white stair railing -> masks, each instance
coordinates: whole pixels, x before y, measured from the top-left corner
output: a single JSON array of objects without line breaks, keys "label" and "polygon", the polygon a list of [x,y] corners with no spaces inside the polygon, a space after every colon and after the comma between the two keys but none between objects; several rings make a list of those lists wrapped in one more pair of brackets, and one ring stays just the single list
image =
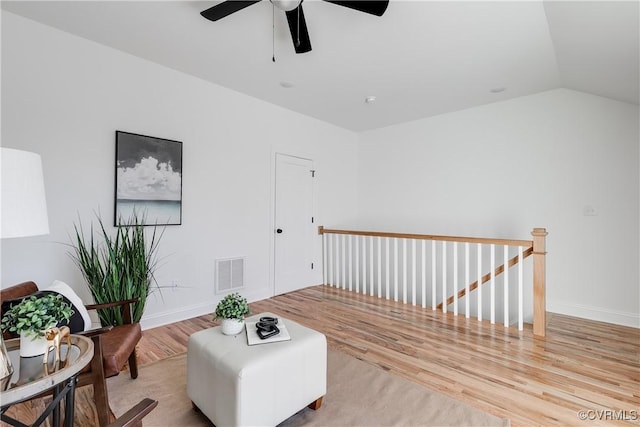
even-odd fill
[{"label": "white stair railing", "polygon": [[[532,289],[534,335],[545,336],[545,286],[544,279],[546,230],[537,228],[532,231],[533,240],[502,239],[396,233],[327,229],[321,226],[318,231],[323,237],[323,264],[324,284],[372,296],[389,299],[426,308],[430,304],[432,310],[452,311],[455,316],[463,312],[465,317],[488,318],[493,325],[501,314],[504,327],[517,324],[519,331],[523,329],[525,313],[525,289]],[[524,261],[529,255],[534,255],[532,280],[525,284]],[[502,264],[497,267],[497,260],[502,260]]]}]

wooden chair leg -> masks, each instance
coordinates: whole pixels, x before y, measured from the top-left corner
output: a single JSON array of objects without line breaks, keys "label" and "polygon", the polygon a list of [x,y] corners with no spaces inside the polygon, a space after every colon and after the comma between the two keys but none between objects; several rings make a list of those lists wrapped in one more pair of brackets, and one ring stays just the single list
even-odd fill
[{"label": "wooden chair leg", "polygon": [[91,371],[93,379],[92,383],[97,414],[100,427],[106,427],[110,422],[110,411],[107,386],[106,380],[104,376],[103,359],[101,343],[101,337],[99,336],[92,337],[94,344],[94,356],[91,362]]},{"label": "wooden chair leg", "polygon": [[133,351],[131,354],[128,359],[129,368],[131,376],[132,379],[136,379],[138,376],[137,359],[136,355],[136,351],[135,347]]}]

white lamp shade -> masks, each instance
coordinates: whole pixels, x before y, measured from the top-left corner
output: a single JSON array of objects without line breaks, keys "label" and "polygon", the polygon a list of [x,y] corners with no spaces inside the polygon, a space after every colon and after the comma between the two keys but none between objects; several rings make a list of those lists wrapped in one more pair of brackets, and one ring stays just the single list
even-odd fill
[{"label": "white lamp shade", "polygon": [[1,177],[0,184],[1,191],[0,196],[0,238],[24,237],[48,234],[49,230],[41,159],[40,155],[34,153],[1,147],[0,152]]}]

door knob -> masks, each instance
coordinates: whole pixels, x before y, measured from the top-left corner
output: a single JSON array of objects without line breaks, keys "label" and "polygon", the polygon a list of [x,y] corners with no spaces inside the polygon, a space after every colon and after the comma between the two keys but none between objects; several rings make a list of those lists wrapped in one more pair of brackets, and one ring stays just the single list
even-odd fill
[{"label": "door knob", "polygon": [[280,234],[284,231],[282,229],[278,228],[277,230],[276,228],[276,233]]}]

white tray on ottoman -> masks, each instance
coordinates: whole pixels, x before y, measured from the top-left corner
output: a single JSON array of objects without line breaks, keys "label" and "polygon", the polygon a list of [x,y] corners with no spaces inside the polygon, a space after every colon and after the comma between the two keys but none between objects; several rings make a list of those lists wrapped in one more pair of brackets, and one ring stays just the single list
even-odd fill
[{"label": "white tray on ottoman", "polygon": [[[246,330],[235,336],[223,335],[219,326],[192,334],[189,339],[187,357],[187,393],[194,405],[218,427],[233,426],[275,426],[307,406],[318,409],[326,392],[326,339],[323,334],[281,317],[278,321],[285,324],[291,340],[248,346]],[[247,321],[256,321],[262,316],[279,317],[269,312],[247,318]]]}]

